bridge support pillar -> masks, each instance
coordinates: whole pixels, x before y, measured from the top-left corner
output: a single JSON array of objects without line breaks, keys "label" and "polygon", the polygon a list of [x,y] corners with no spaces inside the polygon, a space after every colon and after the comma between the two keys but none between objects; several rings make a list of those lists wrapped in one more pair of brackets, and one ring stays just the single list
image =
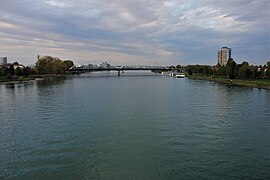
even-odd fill
[{"label": "bridge support pillar", "polygon": [[120,76],[120,70],[118,70],[118,76]]}]

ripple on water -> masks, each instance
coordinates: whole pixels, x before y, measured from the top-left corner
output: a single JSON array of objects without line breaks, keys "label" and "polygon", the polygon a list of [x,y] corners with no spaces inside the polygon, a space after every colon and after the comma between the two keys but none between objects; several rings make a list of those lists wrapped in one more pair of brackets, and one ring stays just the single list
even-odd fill
[{"label": "ripple on water", "polygon": [[180,80],[157,76],[153,77],[133,76],[102,78],[89,75],[85,77],[75,77],[66,81],[50,81],[38,82],[24,86],[23,84],[17,85],[0,86],[0,160],[0,178],[35,179],[139,179],[229,179],[239,178],[254,179],[268,179],[270,170],[269,143],[269,101],[264,100],[269,97],[269,91],[258,91],[242,88],[232,88],[202,81],[196,81],[185,79]]}]

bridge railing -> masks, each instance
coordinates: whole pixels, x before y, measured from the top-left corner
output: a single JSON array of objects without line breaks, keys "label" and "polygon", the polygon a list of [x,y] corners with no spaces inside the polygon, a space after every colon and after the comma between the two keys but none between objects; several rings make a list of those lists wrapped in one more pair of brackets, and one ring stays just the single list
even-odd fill
[{"label": "bridge railing", "polygon": [[69,69],[69,70],[73,71],[78,70],[91,70],[95,71],[100,70],[169,70],[170,68],[166,66],[111,66],[107,67],[97,66],[74,66]]}]

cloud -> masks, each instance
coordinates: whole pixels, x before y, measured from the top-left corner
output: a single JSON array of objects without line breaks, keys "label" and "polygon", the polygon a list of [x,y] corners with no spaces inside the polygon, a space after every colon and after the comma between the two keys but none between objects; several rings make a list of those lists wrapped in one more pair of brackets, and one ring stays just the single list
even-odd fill
[{"label": "cloud", "polygon": [[79,63],[87,63],[98,60],[111,59],[113,64],[150,64],[156,61],[161,64],[215,64],[217,60],[216,53],[218,48],[225,45],[233,47],[233,57],[239,62],[246,58],[252,63],[263,64],[270,59],[270,44],[269,3],[265,0],[250,0],[236,1],[230,0],[224,1],[218,0],[214,2],[209,0],[196,1],[192,0],[163,0],[159,1],[153,0],[146,1],[140,0],[135,1],[109,0],[96,1],[90,0],[22,0],[18,1],[1,1],[0,14],[0,56],[8,56],[12,59],[19,60],[23,63],[34,63],[36,54],[59,56],[61,58],[72,59]]}]

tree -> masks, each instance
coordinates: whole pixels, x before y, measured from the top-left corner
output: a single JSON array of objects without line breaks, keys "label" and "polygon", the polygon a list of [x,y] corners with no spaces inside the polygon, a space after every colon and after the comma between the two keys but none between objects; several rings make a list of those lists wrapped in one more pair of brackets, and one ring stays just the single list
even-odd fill
[{"label": "tree", "polygon": [[45,56],[41,58],[36,62],[36,66],[35,67],[38,74],[52,74],[53,70],[53,65],[54,61],[55,61],[53,57],[49,56]]},{"label": "tree", "polygon": [[244,61],[241,65],[241,66],[238,71],[238,78],[244,79],[251,78],[253,77],[254,73],[254,72],[253,68],[249,66],[248,62],[246,62]]},{"label": "tree", "polygon": [[177,65],[176,68],[177,72],[181,72],[182,70],[182,69],[181,65]]},{"label": "tree", "polygon": [[255,66],[254,74],[254,78],[258,79],[256,78],[262,78],[263,74],[262,66],[257,67],[259,66]]},{"label": "tree", "polygon": [[229,76],[230,79],[234,79],[235,77],[235,73],[236,63],[232,58],[230,59],[229,59],[226,65],[226,75]]},{"label": "tree", "polygon": [[41,57],[36,63],[36,67],[35,68],[37,73],[40,74],[64,74],[68,69],[74,65],[73,61],[69,60],[65,61],[63,61],[60,59],[56,57],[47,56],[43,56],[45,57]]},{"label": "tree", "polygon": [[213,73],[212,67],[207,65],[189,65],[185,67],[185,71],[188,72],[189,75],[195,74],[202,75],[212,75]]},{"label": "tree", "polygon": [[58,59],[55,59],[53,66],[53,73],[56,74],[64,74],[66,70],[67,67],[66,66],[63,62],[63,61],[57,58]]},{"label": "tree", "polygon": [[0,76],[7,76],[8,72],[8,68],[6,66],[2,66],[0,70]]},{"label": "tree", "polygon": [[29,75],[28,66],[27,67],[23,67],[22,72],[23,77],[24,76],[28,76]]},{"label": "tree", "polygon": [[239,69],[241,68],[241,64],[237,64],[234,71],[234,76],[237,78],[239,78]]},{"label": "tree", "polygon": [[213,72],[212,67],[207,65],[203,65],[202,68],[202,72],[203,74],[208,76],[213,74]]},{"label": "tree", "polygon": [[67,60],[63,61],[64,65],[65,63],[66,69],[67,70],[70,68],[74,66],[74,65],[73,61],[69,60]]},{"label": "tree", "polygon": [[226,76],[226,66],[220,66],[219,68],[218,66],[217,75],[220,76]]},{"label": "tree", "polygon": [[45,59],[39,59],[36,63],[35,68],[38,74],[44,74],[47,72],[46,65],[47,67],[47,63]]},{"label": "tree", "polygon": [[265,73],[265,74],[268,78],[269,80],[270,78],[270,61],[268,61],[267,64],[267,69]]},{"label": "tree", "polygon": [[265,73],[268,78],[269,80],[270,78],[270,69],[267,69]]},{"label": "tree", "polygon": [[12,64],[8,69],[8,74],[11,76],[13,76],[15,71],[14,68],[14,66]]},{"label": "tree", "polygon": [[19,67],[18,66],[15,70],[14,75],[19,76],[23,75],[22,74],[22,69]]},{"label": "tree", "polygon": [[241,65],[244,66],[249,66],[249,63],[247,61],[243,61]]}]

